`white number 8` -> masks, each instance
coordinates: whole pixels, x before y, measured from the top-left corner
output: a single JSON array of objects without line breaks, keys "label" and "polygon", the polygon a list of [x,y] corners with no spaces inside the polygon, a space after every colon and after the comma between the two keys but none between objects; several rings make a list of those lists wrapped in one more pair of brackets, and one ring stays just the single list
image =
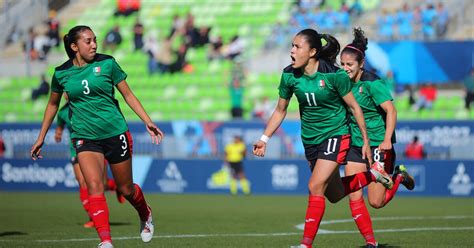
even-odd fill
[{"label": "white number 8", "polygon": [[90,90],[88,86],[88,82],[87,80],[83,80],[82,83],[83,87],[84,85],[84,89],[83,93],[87,95],[88,94],[90,93]]},{"label": "white number 8", "polygon": [[374,148],[374,156],[373,154],[374,161],[379,162],[380,162],[380,151],[377,147],[375,150]]}]

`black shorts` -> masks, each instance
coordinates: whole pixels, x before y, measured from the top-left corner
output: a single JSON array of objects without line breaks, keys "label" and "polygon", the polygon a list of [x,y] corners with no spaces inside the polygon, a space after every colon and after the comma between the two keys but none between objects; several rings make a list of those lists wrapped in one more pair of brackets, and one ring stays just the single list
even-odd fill
[{"label": "black shorts", "polygon": [[73,156],[75,157],[72,157],[70,161],[71,161],[72,165],[74,165],[78,164],[78,161],[77,156]]},{"label": "black shorts", "polygon": [[243,172],[243,167],[242,162],[229,162],[230,167],[233,175],[235,175],[241,172]]},{"label": "black shorts", "polygon": [[311,164],[311,172],[316,164],[317,159],[323,159],[333,161],[339,164],[346,164],[346,156],[348,151],[350,147],[350,137],[352,137],[348,134],[346,135],[340,135],[332,137],[320,144],[312,145],[304,145],[306,158]]},{"label": "black shorts", "polygon": [[133,143],[131,135],[129,131],[124,132],[124,133],[108,138],[100,140],[76,139],[72,140],[77,154],[84,151],[91,151],[103,153],[105,158],[110,164],[114,164],[122,162],[128,160],[132,155],[133,147]]},{"label": "black shorts", "polygon": [[[377,146],[372,146],[374,147],[371,147],[372,154],[372,158],[374,162],[378,161],[379,162],[383,162],[384,164],[385,171],[390,174],[392,174],[393,173],[396,155],[394,148],[392,146],[392,149],[388,151],[381,152],[378,148]],[[350,161],[360,163],[364,163],[368,165],[368,161],[367,159],[363,160],[362,157],[362,148],[360,147],[351,146],[347,156],[347,161]]]}]

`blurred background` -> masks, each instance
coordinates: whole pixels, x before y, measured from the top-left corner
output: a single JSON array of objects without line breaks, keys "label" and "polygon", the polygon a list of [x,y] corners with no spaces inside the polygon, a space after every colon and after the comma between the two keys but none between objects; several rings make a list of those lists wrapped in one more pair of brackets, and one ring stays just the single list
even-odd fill
[{"label": "blurred background", "polygon": [[[142,124],[120,95],[116,95],[133,134],[137,173],[146,190],[165,192],[156,179],[165,177],[172,181],[187,180],[188,186],[178,185],[171,192],[206,192],[227,187],[224,182],[219,186],[218,178],[223,158],[224,147],[236,135],[242,136],[250,152],[253,142],[259,138],[278,98],[278,87],[282,70],[290,61],[291,38],[300,30],[309,27],[335,36],[343,47],[352,41],[352,27],[362,27],[370,41],[366,59],[367,68],[384,78],[393,95],[398,114],[396,151],[400,162],[415,165],[408,169],[419,178],[419,194],[454,195],[448,186],[454,175],[466,175],[469,180],[457,181],[472,196],[470,179],[474,174],[474,73],[473,68],[474,52],[474,2],[467,0],[394,0],[390,1],[372,0],[234,0],[226,1],[198,0],[0,0],[0,19],[3,27],[0,31],[0,128],[3,147],[3,175],[14,167],[20,168],[67,168],[69,153],[67,132],[61,143],[55,143],[52,129],[48,134],[44,149],[45,160],[31,164],[28,151],[36,139],[49,94],[50,82],[54,69],[67,59],[61,39],[74,25],[89,25],[97,36],[98,52],[113,55],[128,75],[127,81],[152,118],[167,135],[162,145],[153,148]],[[269,193],[305,193],[306,164],[300,136],[298,103],[292,99],[286,119],[269,144],[265,159],[255,159],[249,151],[246,161],[251,164],[256,176],[261,172],[269,177],[256,192]],[[417,160],[406,157],[405,151],[416,135],[424,148],[423,156]],[[41,180],[8,181],[4,175],[2,185],[6,188],[35,188]],[[183,168],[202,163],[202,179],[185,178]],[[430,165],[445,165],[436,175],[428,176]],[[446,184],[433,191],[427,186],[438,182],[444,176]],[[171,170],[182,172],[179,176],[163,172]],[[69,190],[63,184],[58,190]]]}]

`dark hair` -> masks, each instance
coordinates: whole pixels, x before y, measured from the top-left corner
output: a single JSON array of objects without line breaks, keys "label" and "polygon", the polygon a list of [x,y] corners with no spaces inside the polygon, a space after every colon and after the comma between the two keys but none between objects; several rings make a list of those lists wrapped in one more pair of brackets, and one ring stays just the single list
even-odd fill
[{"label": "dark hair", "polygon": [[309,44],[311,48],[316,48],[317,52],[314,59],[323,59],[334,64],[335,64],[337,56],[340,50],[340,44],[336,38],[329,34],[319,34],[316,30],[312,29],[305,29],[297,33],[297,36],[302,35]]},{"label": "dark hair", "polygon": [[63,38],[65,50],[69,58],[71,59],[75,57],[75,52],[72,50],[71,45],[72,43],[76,43],[79,38],[79,34],[84,31],[87,30],[93,31],[92,30],[90,27],[82,25],[81,25],[71,28],[69,31]]},{"label": "dark hair", "polygon": [[365,36],[363,30],[359,27],[360,28],[355,28],[353,29],[354,37],[353,41],[342,50],[341,55],[345,53],[348,53],[353,54],[358,62],[361,63],[365,57],[365,52],[367,49],[368,40]]}]

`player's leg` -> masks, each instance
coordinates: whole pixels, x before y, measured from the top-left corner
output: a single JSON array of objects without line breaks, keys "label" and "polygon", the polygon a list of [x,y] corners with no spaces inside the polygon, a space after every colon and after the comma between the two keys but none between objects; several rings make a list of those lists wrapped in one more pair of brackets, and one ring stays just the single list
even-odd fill
[{"label": "player's leg", "polygon": [[77,157],[75,157],[71,160],[73,161],[73,166],[75,177],[79,185],[79,196],[81,203],[89,218],[89,222],[88,220],[83,226],[87,228],[91,228],[95,226],[89,214],[89,195],[86,182],[85,181],[80,168]]},{"label": "player's leg", "polygon": [[238,186],[237,182],[238,176],[238,170],[239,172],[238,164],[233,162],[230,162],[229,164],[231,171],[231,176],[229,184],[229,188],[230,192],[232,195],[236,195],[238,192]]},{"label": "player's leg", "polygon": [[[82,151],[78,150],[78,156],[80,167],[88,188],[89,196],[89,213],[94,223],[94,225],[102,243],[111,242],[111,238],[109,220],[109,213],[108,208],[104,194],[103,174],[104,170],[104,165],[103,163],[104,155],[99,152],[87,150]],[[86,147],[87,143],[82,146]]]},{"label": "player's leg", "polygon": [[106,190],[109,191],[115,191],[118,203],[124,203],[126,200],[124,196],[122,195],[118,189],[114,179],[109,177],[108,174],[108,164],[107,160],[104,160],[105,167],[104,168],[104,185],[106,186]]},{"label": "player's leg", "polygon": [[237,177],[239,181],[243,193],[247,195],[250,194],[250,185],[245,175],[243,167],[243,162],[238,162],[240,163],[237,163],[236,171]]},{"label": "player's leg", "polygon": [[[371,217],[368,211],[363,197],[363,192],[361,188],[360,190],[353,192],[349,194],[349,204],[351,211],[352,216],[361,234],[364,238],[367,245],[378,245],[374,237],[374,233],[373,231]],[[364,163],[349,161],[345,167],[345,175],[351,175],[367,171],[367,165]],[[383,185],[371,182],[368,187],[375,184],[380,186],[385,189]],[[348,157],[351,157],[350,152]]]},{"label": "player's leg", "polygon": [[147,242],[152,240],[154,229],[151,209],[146,201],[143,193],[139,185],[133,183],[132,172],[132,154],[133,142],[129,130],[127,132],[105,140],[104,144],[106,152],[106,159],[109,161],[111,170],[119,191],[131,204],[137,210],[141,223],[141,227],[140,229],[142,241]]}]

